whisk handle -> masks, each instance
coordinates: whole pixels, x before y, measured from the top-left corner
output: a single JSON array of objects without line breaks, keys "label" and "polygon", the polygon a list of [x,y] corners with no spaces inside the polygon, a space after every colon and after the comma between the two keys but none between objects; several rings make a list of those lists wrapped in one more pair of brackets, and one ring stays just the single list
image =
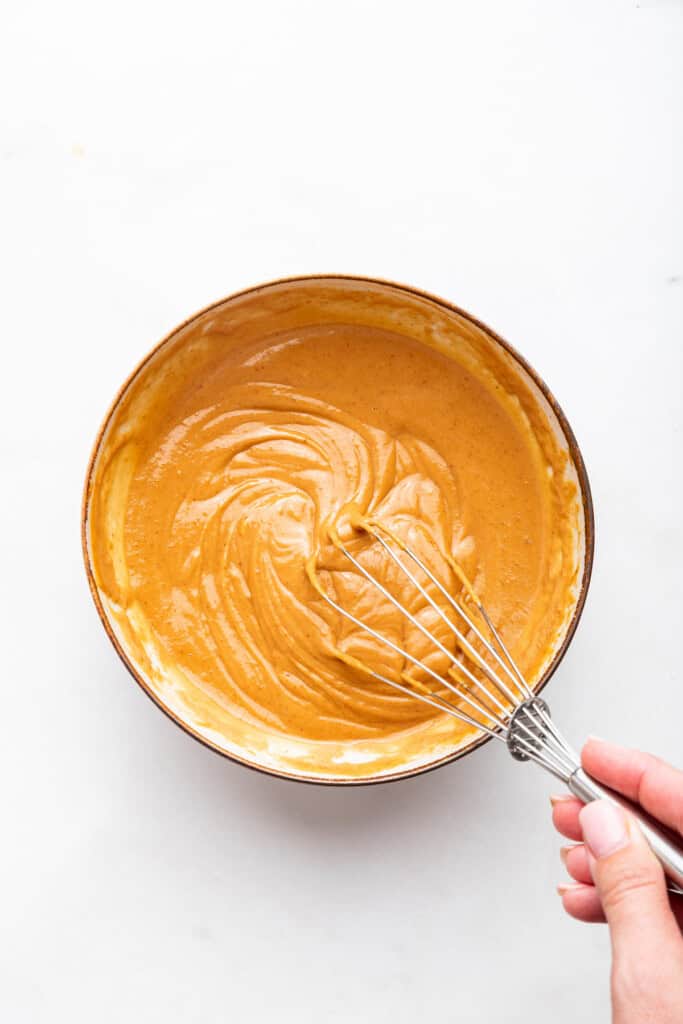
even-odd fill
[{"label": "whisk handle", "polygon": [[635,817],[651,848],[660,861],[669,881],[669,890],[683,895],[683,850],[660,828],[639,809],[612,791],[598,784],[579,767],[570,777],[567,784],[571,792],[583,802],[588,803],[602,798],[621,806]]}]

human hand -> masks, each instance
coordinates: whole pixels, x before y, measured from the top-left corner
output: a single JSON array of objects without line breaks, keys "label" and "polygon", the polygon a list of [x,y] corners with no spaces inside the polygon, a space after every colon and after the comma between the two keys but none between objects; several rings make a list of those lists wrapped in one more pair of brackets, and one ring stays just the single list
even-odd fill
[{"label": "human hand", "polygon": [[[634,818],[605,800],[585,805],[569,795],[552,798],[554,826],[560,833],[578,844],[562,849],[562,858],[573,883],[557,887],[565,909],[574,918],[586,922],[608,922],[613,956],[611,979],[613,1024],[682,1024],[683,1012],[683,896],[672,895],[670,903],[661,866],[649,848]],[[683,773],[652,756],[591,738],[582,749],[582,768],[597,781],[624,795],[666,826],[683,836]]]}]

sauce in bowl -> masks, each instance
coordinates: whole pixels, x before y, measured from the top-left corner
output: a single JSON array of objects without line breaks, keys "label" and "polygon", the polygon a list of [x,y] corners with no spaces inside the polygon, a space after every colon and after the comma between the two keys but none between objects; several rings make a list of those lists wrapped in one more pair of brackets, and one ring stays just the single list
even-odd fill
[{"label": "sauce in bowl", "polygon": [[[458,311],[398,286],[356,279],[318,278],[272,284],[234,297],[200,314],[169,337],[137,370],[114,405],[94,453],[86,494],[86,555],[98,608],[128,666],[159,703],[191,731],[221,751],[271,771],[325,781],[363,781],[429,766],[477,740],[477,730],[368,677],[352,665],[355,658],[398,678],[402,660],[341,618],[319,595],[305,571],[311,562],[341,605],[418,656],[430,657],[424,637],[354,570],[330,540],[336,530],[345,536],[363,563],[391,587],[402,585],[376,543],[349,526],[355,516],[374,516],[411,543],[452,593],[462,586],[442,554],[452,555],[467,573],[530,684],[539,683],[563,645],[578,608],[586,577],[585,484],[582,467],[559,418],[534,378],[497,338]],[[405,588],[401,595],[437,634],[439,625]]]}]

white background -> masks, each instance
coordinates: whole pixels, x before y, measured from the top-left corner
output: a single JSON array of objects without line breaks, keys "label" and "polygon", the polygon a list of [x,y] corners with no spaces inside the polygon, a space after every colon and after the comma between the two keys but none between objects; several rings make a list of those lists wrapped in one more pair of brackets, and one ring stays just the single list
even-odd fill
[{"label": "white background", "polygon": [[390,277],[438,292],[482,317],[522,350],[555,390],[583,445],[597,504],[597,562],[584,621],[548,692],[556,717],[577,742],[591,731],[680,759],[682,586],[681,451],[683,364],[683,5],[679,2],[304,2],[53,4],[22,1],[4,12],[1,52],[2,499],[2,648],[0,1014],[7,1024],[157,1022],[547,1022],[608,1019],[607,933],[564,918],[553,886],[563,877],[549,815],[550,781],[491,746],[449,769],[395,785],[341,792],[274,781],[213,756],[171,724],[131,682],[103,634],[87,591],[79,546],[79,503],[89,447],[113,393],[144,352],[187,314],[245,285],[298,272],[343,271]]}]

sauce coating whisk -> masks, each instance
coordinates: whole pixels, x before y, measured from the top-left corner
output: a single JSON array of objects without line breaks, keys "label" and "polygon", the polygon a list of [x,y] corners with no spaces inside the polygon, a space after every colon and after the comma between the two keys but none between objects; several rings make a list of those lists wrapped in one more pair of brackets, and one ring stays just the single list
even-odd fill
[{"label": "sauce coating whisk", "polygon": [[[547,703],[532,691],[482,604],[456,562],[448,561],[463,585],[465,599],[456,599],[423,561],[406,543],[375,519],[354,518],[352,525],[373,537],[455,639],[454,650],[450,650],[385,585],[356,558],[335,532],[332,536],[333,543],[368,581],[416,628],[451,665],[447,673],[439,672],[355,615],[331,597],[319,579],[313,559],[307,566],[308,576],[319,595],[343,617],[388,648],[428,679],[428,685],[403,671],[398,679],[377,671],[348,654],[343,659],[383,683],[465,722],[506,745],[514,760],[534,762],[563,782],[582,803],[604,798],[627,808],[637,819],[646,838],[665,870],[670,891],[683,894],[683,852],[665,833],[628,802],[595,782],[582,768],[579,757],[554,724]],[[429,581],[450,610],[447,614],[416,576],[418,571]]]}]

